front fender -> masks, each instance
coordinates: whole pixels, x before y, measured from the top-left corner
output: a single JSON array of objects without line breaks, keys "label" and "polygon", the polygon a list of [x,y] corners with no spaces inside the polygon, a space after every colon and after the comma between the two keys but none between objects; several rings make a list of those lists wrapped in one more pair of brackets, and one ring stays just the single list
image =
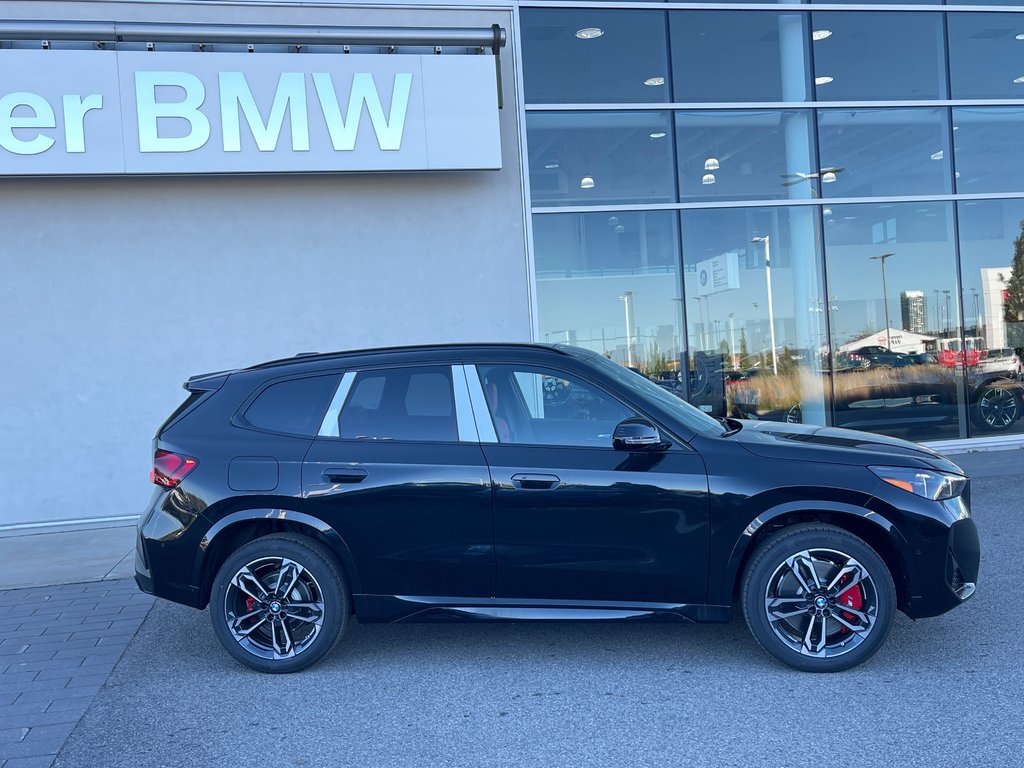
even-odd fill
[{"label": "front fender", "polygon": [[362,592],[361,584],[355,562],[350,550],[343,537],[333,528],[322,520],[299,511],[278,508],[276,509],[249,509],[236,511],[225,516],[212,525],[201,540],[193,567],[193,584],[201,585],[204,565],[207,555],[215,541],[236,526],[252,522],[288,523],[292,527],[306,527],[322,534],[331,550],[339,559],[348,582],[351,592],[357,594]]},{"label": "front fender", "polygon": [[837,501],[801,500],[782,503],[761,512],[745,527],[733,545],[718,587],[718,594],[709,595],[709,603],[731,604],[734,586],[742,568],[760,539],[758,533],[768,524],[791,515],[828,513],[841,528],[843,519],[857,521],[859,527],[868,525],[889,542],[904,562],[903,554],[907,549],[907,542],[897,527],[889,520],[871,509]]}]

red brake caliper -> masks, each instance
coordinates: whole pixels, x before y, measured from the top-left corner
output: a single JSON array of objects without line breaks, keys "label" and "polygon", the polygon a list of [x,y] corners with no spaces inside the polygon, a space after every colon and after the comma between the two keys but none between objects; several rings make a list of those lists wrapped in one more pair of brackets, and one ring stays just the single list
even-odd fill
[{"label": "red brake caliper", "polygon": [[[848,607],[856,610],[860,610],[863,604],[863,593],[859,585],[855,585],[838,594],[837,599],[838,605]],[[856,616],[847,612],[840,613],[844,619],[854,623],[858,621]],[[841,625],[841,633],[847,633],[850,631],[847,627]]]},{"label": "red brake caliper", "polygon": [[247,608],[247,612],[251,612],[254,611],[258,601],[251,597],[247,597],[246,600]]}]

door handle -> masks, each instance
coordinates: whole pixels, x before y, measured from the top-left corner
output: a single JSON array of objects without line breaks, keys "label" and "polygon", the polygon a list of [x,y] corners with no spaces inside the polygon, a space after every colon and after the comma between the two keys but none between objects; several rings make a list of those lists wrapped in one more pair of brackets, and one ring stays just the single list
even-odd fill
[{"label": "door handle", "polygon": [[323,477],[329,482],[337,484],[347,483],[348,484],[353,484],[361,482],[366,478],[368,474],[366,470],[357,468],[328,468],[323,471]]},{"label": "door handle", "polygon": [[549,474],[517,473],[510,478],[514,487],[522,489],[535,490],[546,490],[556,488],[561,481],[557,476]]}]

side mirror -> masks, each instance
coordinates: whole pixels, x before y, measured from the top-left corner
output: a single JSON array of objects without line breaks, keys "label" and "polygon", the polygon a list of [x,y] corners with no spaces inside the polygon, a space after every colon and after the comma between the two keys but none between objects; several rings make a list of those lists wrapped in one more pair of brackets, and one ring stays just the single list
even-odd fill
[{"label": "side mirror", "polygon": [[654,425],[642,418],[635,417],[624,420],[617,425],[612,436],[612,445],[614,449],[625,451],[640,451],[655,450],[665,447],[659,432]]}]

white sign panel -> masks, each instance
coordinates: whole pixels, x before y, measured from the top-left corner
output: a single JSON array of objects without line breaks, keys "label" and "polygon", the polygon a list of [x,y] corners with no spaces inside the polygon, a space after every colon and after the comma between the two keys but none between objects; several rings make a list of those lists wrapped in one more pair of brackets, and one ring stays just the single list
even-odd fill
[{"label": "white sign panel", "polygon": [[350,55],[0,50],[0,175],[177,174],[501,169],[501,156],[494,58],[486,55]]},{"label": "white sign panel", "polygon": [[697,289],[698,295],[704,296],[727,290],[739,289],[739,277],[738,254],[734,252],[728,252],[697,263],[696,267],[697,275]]}]

